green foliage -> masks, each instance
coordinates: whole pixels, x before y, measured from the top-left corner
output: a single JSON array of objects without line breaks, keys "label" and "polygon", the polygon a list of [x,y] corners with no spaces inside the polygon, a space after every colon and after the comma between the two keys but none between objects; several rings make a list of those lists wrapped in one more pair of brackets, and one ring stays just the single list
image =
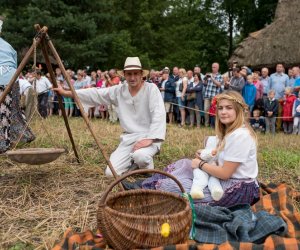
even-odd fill
[{"label": "green foliage", "polygon": [[50,36],[56,48],[67,67],[79,68],[87,66],[95,68],[107,69],[113,67],[121,68],[125,58],[129,56],[137,55],[141,57],[143,65],[149,68],[155,68],[159,69],[165,66],[172,67],[176,65],[181,67],[192,68],[196,64],[202,65],[203,71],[209,70],[212,62],[216,61],[221,63],[221,70],[225,70],[227,66],[226,62],[234,44],[232,34],[240,31],[241,39],[251,32],[261,28],[272,20],[275,8],[278,0],[153,0],[136,1],[132,0],[113,0],[109,1],[101,0],[57,0],[53,1],[43,0],[1,0],[1,12],[7,19],[3,28],[3,35],[17,50],[20,57],[29,47],[35,34],[33,27],[35,23],[48,26]]}]

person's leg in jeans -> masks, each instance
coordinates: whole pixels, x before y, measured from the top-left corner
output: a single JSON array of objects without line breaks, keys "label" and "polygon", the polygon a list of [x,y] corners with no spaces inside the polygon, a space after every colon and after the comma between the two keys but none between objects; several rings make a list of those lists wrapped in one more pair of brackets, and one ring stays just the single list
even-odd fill
[{"label": "person's leg in jeans", "polygon": [[[195,111],[197,125],[198,129],[200,126],[201,119],[200,115],[200,111]],[[200,108],[196,105],[195,104],[195,109],[200,110]]]},{"label": "person's leg in jeans", "polygon": [[271,123],[271,130],[272,134],[275,134],[276,130],[276,117],[269,118],[271,119],[270,125]]},{"label": "person's leg in jeans", "polygon": [[300,133],[299,129],[300,123],[300,117],[294,117],[293,124],[293,134],[297,134],[298,133],[299,134]]},{"label": "person's leg in jeans", "polygon": [[208,127],[209,125],[209,114],[208,114],[211,103],[211,99],[209,98],[205,98],[204,100],[204,104],[205,120],[205,126]]},{"label": "person's leg in jeans", "polygon": [[267,117],[265,117],[266,132],[267,134],[270,133],[270,127],[271,123],[270,125],[271,121],[271,118]]}]

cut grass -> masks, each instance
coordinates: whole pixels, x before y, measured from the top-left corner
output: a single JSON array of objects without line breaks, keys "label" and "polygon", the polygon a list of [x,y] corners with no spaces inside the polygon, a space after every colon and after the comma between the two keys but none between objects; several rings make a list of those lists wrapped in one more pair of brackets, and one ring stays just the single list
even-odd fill
[{"label": "cut grass", "polygon": [[[69,120],[82,164],[77,164],[64,126],[63,119],[58,117],[52,117],[42,122],[38,119],[34,120],[31,125],[38,138],[29,147],[66,147],[68,152],[56,161],[51,163],[39,166],[31,166],[23,164],[15,164],[4,157],[0,157],[0,249],[51,249],[54,245],[56,240],[60,239],[63,232],[70,226],[79,230],[96,228],[96,218],[97,204],[102,193],[112,181],[104,176],[104,171],[106,164],[97,146],[81,118],[73,118]],[[259,181],[266,183],[272,182],[277,183],[284,181],[294,188],[300,191],[300,136],[288,136],[280,133],[275,136],[259,135],[259,151],[258,155],[259,167]],[[160,154],[155,157],[155,167],[160,169],[177,160],[185,157],[192,158],[196,150],[202,147],[205,136],[214,134],[213,130],[206,128],[197,129],[179,128],[174,125],[167,125],[167,137],[162,147]],[[93,120],[92,123],[97,136],[109,154],[116,148],[119,142],[119,136],[122,131],[120,127],[101,120]],[[295,200],[294,204],[299,208],[299,204]]]}]

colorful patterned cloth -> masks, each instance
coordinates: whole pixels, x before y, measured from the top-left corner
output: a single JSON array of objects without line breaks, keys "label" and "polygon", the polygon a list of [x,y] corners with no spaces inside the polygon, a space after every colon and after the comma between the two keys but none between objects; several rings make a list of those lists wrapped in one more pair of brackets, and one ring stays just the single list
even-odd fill
[{"label": "colorful patterned cloth", "polygon": [[[294,249],[300,249],[300,213],[295,210],[292,203],[292,199],[300,199],[300,193],[293,190],[284,184],[281,184],[277,186],[273,184],[267,185],[261,184],[261,199],[251,207],[253,212],[265,211],[273,215],[279,216],[284,220],[287,225],[285,236],[280,236],[276,234],[272,234],[266,237],[265,241],[261,243],[241,242],[235,241],[231,239],[221,244],[196,243],[195,241],[190,241],[185,244],[172,245],[154,248],[151,250],[199,250],[203,249],[208,250],[227,249],[225,250],[236,249],[258,250],[277,249],[287,250]],[[82,233],[76,233],[71,230],[73,229],[68,229],[65,233],[62,241],[53,248],[53,250],[73,250],[77,249],[84,250],[100,250],[106,248],[105,240],[98,234],[93,234],[90,230]]]}]

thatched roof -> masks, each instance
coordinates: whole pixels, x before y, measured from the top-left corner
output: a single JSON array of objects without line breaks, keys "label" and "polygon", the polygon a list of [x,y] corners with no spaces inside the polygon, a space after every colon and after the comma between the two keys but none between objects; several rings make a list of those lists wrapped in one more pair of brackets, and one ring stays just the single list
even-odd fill
[{"label": "thatched roof", "polygon": [[258,31],[252,33],[245,39],[241,42],[229,60],[230,64],[236,60],[240,66],[245,65],[255,69],[264,67],[274,68],[277,63],[284,63],[288,67],[300,64],[300,48],[299,44],[300,38],[300,7],[299,0],[279,0],[276,11],[274,21],[266,27]]}]

